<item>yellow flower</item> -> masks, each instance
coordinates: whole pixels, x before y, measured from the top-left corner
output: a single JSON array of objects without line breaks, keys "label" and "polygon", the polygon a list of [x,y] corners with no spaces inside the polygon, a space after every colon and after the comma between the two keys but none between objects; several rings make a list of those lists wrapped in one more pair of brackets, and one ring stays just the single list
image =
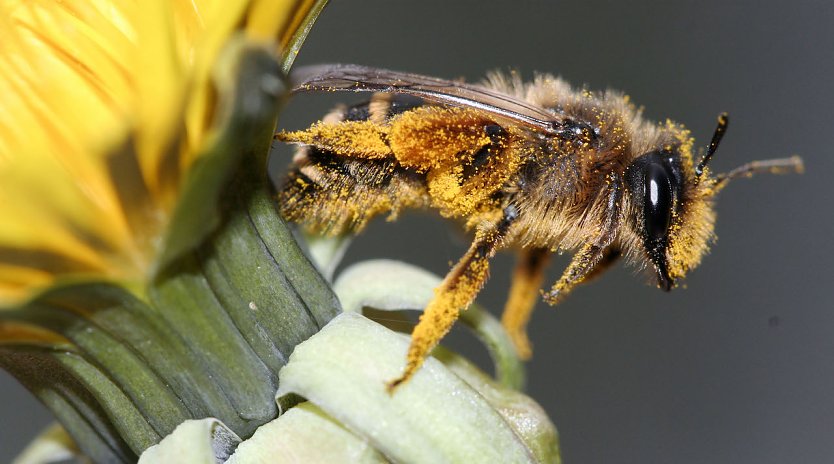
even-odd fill
[{"label": "yellow flower", "polygon": [[206,149],[211,135],[216,96],[211,81],[211,71],[224,45],[241,30],[247,39],[281,46],[286,45],[309,10],[319,3],[311,0],[30,0],[1,0],[0,7],[0,219],[0,306],[16,303],[60,279],[104,279],[141,289],[153,267],[165,230],[190,166]]}]

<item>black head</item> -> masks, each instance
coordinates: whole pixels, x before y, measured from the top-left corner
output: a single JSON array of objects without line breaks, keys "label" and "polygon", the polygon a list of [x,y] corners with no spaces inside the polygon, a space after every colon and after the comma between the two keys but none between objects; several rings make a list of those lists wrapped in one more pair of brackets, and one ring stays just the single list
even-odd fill
[{"label": "black head", "polygon": [[678,152],[670,150],[657,150],[645,154],[635,159],[628,167],[625,173],[625,179],[632,203],[637,209],[637,230],[642,239],[646,254],[655,268],[659,288],[669,291],[675,283],[670,275],[667,251],[670,241],[670,233],[675,217],[680,209],[685,181]]},{"label": "black head", "polygon": [[802,171],[802,160],[796,157],[747,163],[727,173],[712,176],[708,166],[727,128],[728,118],[726,114],[721,114],[711,141],[699,163],[694,163],[689,133],[681,126],[667,124],[666,143],[632,160],[624,174],[627,190],[628,216],[627,253],[655,269],[659,288],[668,291],[692,269],[698,266],[714,238],[715,215],[714,208],[714,196],[733,178],[746,177],[758,172],[782,173]]}]

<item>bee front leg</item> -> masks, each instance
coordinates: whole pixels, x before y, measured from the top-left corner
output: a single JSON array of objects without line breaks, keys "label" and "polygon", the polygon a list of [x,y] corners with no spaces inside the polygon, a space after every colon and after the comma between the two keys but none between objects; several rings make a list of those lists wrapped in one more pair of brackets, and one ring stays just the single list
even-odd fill
[{"label": "bee front leg", "polygon": [[537,301],[538,291],[542,285],[544,277],[544,270],[549,260],[550,253],[548,249],[538,248],[523,250],[513,274],[509,296],[502,315],[502,323],[511,339],[520,358],[527,361],[532,355],[532,351],[526,328],[533,310]]},{"label": "bee front leg", "polygon": [[461,311],[469,307],[487,280],[489,272],[489,260],[499,248],[510,227],[517,217],[518,213],[516,207],[511,205],[504,209],[502,218],[494,226],[477,231],[474,241],[466,253],[450,271],[435,291],[435,295],[426,308],[413,332],[407,355],[406,366],[402,375],[388,384],[389,392],[412,377],[421,366],[431,351],[450,330],[457,319]]},{"label": "bee front leg", "polygon": [[600,273],[616,259],[605,259],[614,255],[610,247],[615,238],[620,219],[620,206],[622,194],[622,184],[618,175],[612,173],[608,177],[608,183],[604,192],[605,198],[603,219],[596,237],[580,249],[573,258],[561,277],[554,285],[549,292],[543,294],[545,301],[551,305],[555,305],[569,293],[574,287],[587,279]]}]

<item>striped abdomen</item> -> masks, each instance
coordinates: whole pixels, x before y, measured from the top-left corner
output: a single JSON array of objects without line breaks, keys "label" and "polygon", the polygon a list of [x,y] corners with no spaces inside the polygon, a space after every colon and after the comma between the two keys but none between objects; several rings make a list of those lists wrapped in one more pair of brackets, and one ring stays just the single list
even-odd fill
[{"label": "striped abdomen", "polygon": [[[290,171],[278,194],[280,210],[285,219],[299,223],[316,232],[328,234],[337,234],[361,230],[377,214],[388,214],[394,218],[404,208],[425,206],[429,203],[423,174],[403,168],[392,156],[373,159],[347,156],[322,148],[309,145],[303,145],[297,148]],[[336,109],[323,119],[328,123],[337,123],[343,121],[372,121],[383,124],[393,116],[422,105],[422,100],[408,96],[385,94],[374,94],[370,101],[350,107]]]}]

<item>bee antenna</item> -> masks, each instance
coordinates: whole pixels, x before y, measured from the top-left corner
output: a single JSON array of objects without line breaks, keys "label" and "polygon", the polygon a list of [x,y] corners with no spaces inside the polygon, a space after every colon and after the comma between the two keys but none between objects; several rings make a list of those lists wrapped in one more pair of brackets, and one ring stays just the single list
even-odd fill
[{"label": "bee antenna", "polygon": [[726,131],[728,124],[728,115],[725,111],[718,115],[718,124],[716,128],[711,141],[704,156],[698,164],[695,170],[696,175],[699,179],[702,176],[704,169],[711,159]]},{"label": "bee antenna", "polygon": [[717,191],[723,189],[727,182],[733,179],[743,177],[749,177],[758,173],[785,174],[796,173],[800,174],[804,172],[804,165],[801,157],[795,155],[788,158],[764,160],[750,162],[738,167],[727,173],[717,175],[715,187]]}]

